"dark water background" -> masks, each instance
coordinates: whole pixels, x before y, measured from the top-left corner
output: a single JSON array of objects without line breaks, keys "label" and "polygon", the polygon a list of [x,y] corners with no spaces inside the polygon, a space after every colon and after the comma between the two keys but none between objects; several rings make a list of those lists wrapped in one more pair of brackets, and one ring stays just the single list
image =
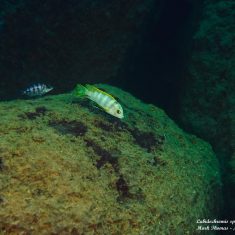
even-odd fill
[{"label": "dark water background", "polygon": [[179,94],[181,90],[181,82],[182,72],[185,67],[185,63],[189,55],[191,39],[193,31],[195,15],[192,3],[186,0],[174,1],[166,0],[161,13],[160,19],[157,20],[151,19],[143,34],[143,39],[141,44],[133,48],[133,53],[130,53],[126,63],[124,77],[126,78],[121,85],[126,89],[148,103],[152,103],[164,109],[172,118],[176,118],[179,106]]},{"label": "dark water background", "polygon": [[[78,12],[92,4],[91,1],[69,1],[26,1],[3,1],[1,6],[2,10],[0,25],[1,42],[0,50],[1,54],[0,63],[1,88],[0,96],[2,100],[20,98],[20,91],[34,83],[39,82],[43,82],[55,86],[54,93],[60,93],[70,91],[78,82],[86,82],[86,78],[81,80],[80,76],[70,73],[71,67],[76,63],[74,53],[80,49],[78,44],[80,44],[83,36],[80,28],[79,17],[73,10],[74,7]],[[120,70],[117,74],[117,79],[104,80],[104,82],[118,86],[130,92],[146,102],[154,104],[162,108],[172,117],[177,116],[178,104],[178,100],[181,84],[181,76],[190,48],[190,39],[193,32],[194,18],[194,11],[193,4],[187,0],[179,0],[177,1],[165,0],[161,6],[161,12],[156,11],[157,16],[153,13],[159,5],[150,10],[152,11],[146,18],[144,27],[140,28],[141,37],[137,43],[133,43],[127,51],[125,56],[125,60]],[[102,78],[97,77],[92,80],[93,83],[99,82],[103,82]],[[86,69],[92,69],[92,65]],[[112,22],[110,24],[112,28]]]}]

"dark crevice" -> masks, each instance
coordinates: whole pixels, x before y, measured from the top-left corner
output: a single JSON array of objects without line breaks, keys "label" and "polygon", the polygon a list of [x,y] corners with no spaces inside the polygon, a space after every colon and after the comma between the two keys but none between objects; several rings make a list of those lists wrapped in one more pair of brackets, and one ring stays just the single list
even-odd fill
[{"label": "dark crevice", "polygon": [[135,128],[131,128],[130,126],[123,122],[119,120],[116,120],[108,122],[100,121],[95,121],[94,123],[96,127],[108,132],[127,131],[132,135],[134,139],[136,144],[150,152],[154,149],[162,150],[162,146],[163,146],[165,140],[165,136],[158,135],[156,136],[153,132],[141,131],[139,129]]},{"label": "dark crevice", "polygon": [[140,187],[137,191],[138,192],[132,193],[131,193],[128,185],[123,175],[120,175],[119,178],[116,183],[116,187],[119,194],[119,198],[118,196],[117,201],[120,203],[122,203],[129,199],[135,200],[140,201],[138,202],[144,201],[145,197]]},{"label": "dark crevice", "polygon": [[163,144],[165,140],[165,137],[159,135],[157,138],[153,132],[144,132],[138,130],[138,129],[134,129],[130,131],[135,140],[136,144],[137,144],[141,147],[145,149],[149,152],[150,152],[154,149],[160,149],[158,150],[162,149],[160,148]]},{"label": "dark crevice", "polygon": [[52,127],[57,130],[60,134],[64,135],[65,134],[70,134],[76,137],[80,136],[84,136],[86,134],[87,130],[87,126],[81,122],[80,121],[72,120],[68,120],[62,119],[64,120],[52,120],[49,122],[49,126]]},{"label": "dark crevice", "polygon": [[18,114],[19,118],[24,119],[26,118],[30,120],[33,120],[37,118],[45,115],[48,110],[43,106],[39,107],[37,107],[34,112],[26,112],[23,114],[19,115]]},{"label": "dark crevice", "polygon": [[116,182],[116,188],[119,194],[119,196],[116,200],[121,203],[128,199],[136,200],[139,201],[143,201],[145,197],[144,196],[141,189],[139,188],[138,192],[132,193],[130,193],[130,190],[128,185],[127,182],[124,177],[120,172],[117,155],[104,149],[97,144],[92,140],[90,140],[86,139],[85,141],[87,146],[92,148],[95,154],[99,156],[99,160],[96,160],[96,165],[97,169],[101,169],[104,165],[108,163],[111,164],[115,172],[118,176],[118,178]]},{"label": "dark crevice", "polygon": [[126,131],[124,130],[129,131],[130,129],[130,128],[127,124],[123,122],[118,119],[108,119],[110,120],[106,122],[102,121],[97,121],[97,119],[94,123],[96,127],[108,132],[109,132]]},{"label": "dark crevice", "polygon": [[3,171],[4,167],[3,159],[0,157],[0,171]]},{"label": "dark crevice", "polygon": [[92,148],[96,155],[97,155],[101,158],[96,161],[96,167],[99,169],[107,163],[110,163],[117,174],[119,171],[118,161],[117,157],[115,157],[109,152],[101,147],[93,141],[88,139],[86,140],[85,141],[87,146]]},{"label": "dark crevice", "polygon": [[118,180],[117,179],[116,186],[118,191],[120,195],[120,196],[125,198],[130,197],[129,187],[128,187],[127,183],[124,179],[122,175],[121,174]]}]

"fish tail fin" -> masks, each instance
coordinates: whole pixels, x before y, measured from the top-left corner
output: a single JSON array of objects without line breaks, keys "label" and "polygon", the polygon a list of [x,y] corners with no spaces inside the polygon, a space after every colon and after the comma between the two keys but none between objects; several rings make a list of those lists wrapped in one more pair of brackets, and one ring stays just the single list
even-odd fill
[{"label": "fish tail fin", "polygon": [[87,91],[88,91],[86,87],[80,84],[78,84],[75,89],[73,93],[77,96],[83,98],[81,97],[85,97],[87,95]]}]

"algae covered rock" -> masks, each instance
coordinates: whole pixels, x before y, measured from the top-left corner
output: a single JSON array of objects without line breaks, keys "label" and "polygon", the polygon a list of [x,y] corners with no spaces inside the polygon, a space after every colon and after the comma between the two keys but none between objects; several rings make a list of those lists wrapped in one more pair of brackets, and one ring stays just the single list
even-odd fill
[{"label": "algae covered rock", "polygon": [[220,176],[216,159],[209,145],[196,137],[185,133],[161,110],[152,105],[145,104],[125,92],[113,87],[105,85],[99,86],[116,97],[124,107],[125,117],[122,121],[112,117],[100,110],[93,107],[89,101],[77,99],[70,94],[50,96],[32,100],[19,100],[0,103],[0,110],[1,120],[0,125],[1,141],[0,139],[0,233],[5,234],[176,234],[197,234],[197,219],[214,217],[219,210],[220,190]]}]

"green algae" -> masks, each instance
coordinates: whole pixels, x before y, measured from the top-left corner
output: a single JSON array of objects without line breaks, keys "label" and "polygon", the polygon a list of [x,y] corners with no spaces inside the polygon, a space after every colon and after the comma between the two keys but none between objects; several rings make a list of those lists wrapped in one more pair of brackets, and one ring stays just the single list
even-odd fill
[{"label": "green algae", "polygon": [[107,85],[98,86],[117,97],[123,106],[125,114],[125,120],[121,121],[114,118],[99,110],[93,108],[89,102],[75,98],[70,94],[51,96],[33,100],[19,100],[0,103],[0,110],[1,119],[0,128],[1,139],[0,144],[0,231],[4,234],[142,234],[174,234],[181,231],[185,234],[196,234],[196,222],[198,218],[206,218],[218,214],[221,187],[219,169],[215,156],[208,144],[195,136],[184,133],[161,109],[143,103],[124,91]]}]

